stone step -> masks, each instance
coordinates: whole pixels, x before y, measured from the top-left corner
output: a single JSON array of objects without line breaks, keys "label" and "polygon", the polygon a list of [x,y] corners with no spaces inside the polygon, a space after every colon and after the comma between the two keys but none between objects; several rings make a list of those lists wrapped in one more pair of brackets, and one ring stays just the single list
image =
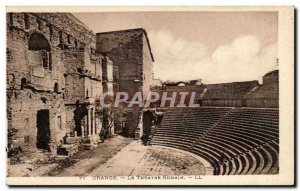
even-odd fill
[{"label": "stone step", "polygon": [[68,156],[72,156],[76,153],[78,152],[79,148],[80,147],[76,144],[65,144],[61,145],[58,149],[57,147],[57,154],[60,155]]}]

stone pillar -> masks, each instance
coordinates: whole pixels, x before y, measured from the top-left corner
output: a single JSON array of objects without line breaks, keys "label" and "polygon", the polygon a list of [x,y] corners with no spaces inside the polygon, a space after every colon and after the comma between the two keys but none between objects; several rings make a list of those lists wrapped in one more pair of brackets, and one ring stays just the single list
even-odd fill
[{"label": "stone pillar", "polygon": [[90,110],[92,109],[88,108],[87,120],[88,122],[87,128],[88,130],[88,136],[92,135],[91,134],[91,121]]},{"label": "stone pillar", "polygon": [[91,108],[90,113],[90,123],[91,121],[90,125],[91,133],[89,134],[94,135],[95,133],[95,125],[94,112],[94,108]]},{"label": "stone pillar", "polygon": [[93,119],[93,127],[94,131],[93,129],[93,134],[96,135],[97,133],[96,121],[95,116],[95,111],[94,107],[92,111]]},{"label": "stone pillar", "polygon": [[84,137],[85,135],[85,131],[86,133],[85,128],[84,126],[81,126],[82,135],[80,136]]},{"label": "stone pillar", "polygon": [[115,129],[114,125],[114,121],[112,119],[111,123],[112,125],[111,130],[111,134],[114,135],[115,133],[114,127]]}]

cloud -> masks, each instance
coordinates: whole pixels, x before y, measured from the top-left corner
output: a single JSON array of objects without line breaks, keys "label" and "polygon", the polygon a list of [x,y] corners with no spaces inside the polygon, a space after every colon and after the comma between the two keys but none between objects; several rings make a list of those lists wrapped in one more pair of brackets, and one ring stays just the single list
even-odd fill
[{"label": "cloud", "polygon": [[166,30],[161,30],[149,33],[150,42],[155,59],[153,70],[155,78],[159,78],[163,81],[169,80],[176,81],[182,80],[203,79],[203,83],[212,83],[227,82],[251,80],[259,80],[266,73],[277,68],[276,66],[277,52],[277,44],[273,44],[265,47],[261,47],[261,43],[257,37],[253,35],[247,35],[239,36],[229,44],[221,45],[209,53],[205,44],[197,41],[188,41],[183,38],[176,38],[173,34]]}]

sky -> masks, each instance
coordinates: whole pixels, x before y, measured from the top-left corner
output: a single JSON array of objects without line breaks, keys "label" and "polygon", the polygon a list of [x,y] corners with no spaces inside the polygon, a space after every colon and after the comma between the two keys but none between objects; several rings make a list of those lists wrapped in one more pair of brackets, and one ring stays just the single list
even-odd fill
[{"label": "sky", "polygon": [[272,70],[277,69],[277,65],[278,17],[277,12],[204,12],[160,12],[151,11],[147,12],[118,12],[84,13],[72,13],[82,22],[95,32],[103,32],[136,28],[144,28],[147,32],[154,57],[153,69],[154,77],[162,80],[181,81],[200,79],[205,83],[218,83],[253,80],[261,80],[263,75]]}]

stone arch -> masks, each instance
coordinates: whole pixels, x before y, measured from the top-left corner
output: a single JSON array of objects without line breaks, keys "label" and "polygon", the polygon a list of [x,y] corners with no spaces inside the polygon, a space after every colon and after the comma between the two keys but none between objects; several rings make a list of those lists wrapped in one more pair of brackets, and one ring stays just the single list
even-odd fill
[{"label": "stone arch", "polygon": [[39,51],[37,50],[42,50],[51,51],[50,44],[47,39],[44,35],[36,32],[35,32],[33,33],[32,33],[28,41],[28,49],[30,50]]},{"label": "stone arch", "polygon": [[28,49],[31,53],[30,52],[31,59],[30,59],[33,64],[37,66],[41,64],[42,64],[43,67],[47,69],[52,70],[52,60],[51,49],[50,44],[46,37],[42,34],[35,32],[33,33],[32,33],[28,41]]}]

